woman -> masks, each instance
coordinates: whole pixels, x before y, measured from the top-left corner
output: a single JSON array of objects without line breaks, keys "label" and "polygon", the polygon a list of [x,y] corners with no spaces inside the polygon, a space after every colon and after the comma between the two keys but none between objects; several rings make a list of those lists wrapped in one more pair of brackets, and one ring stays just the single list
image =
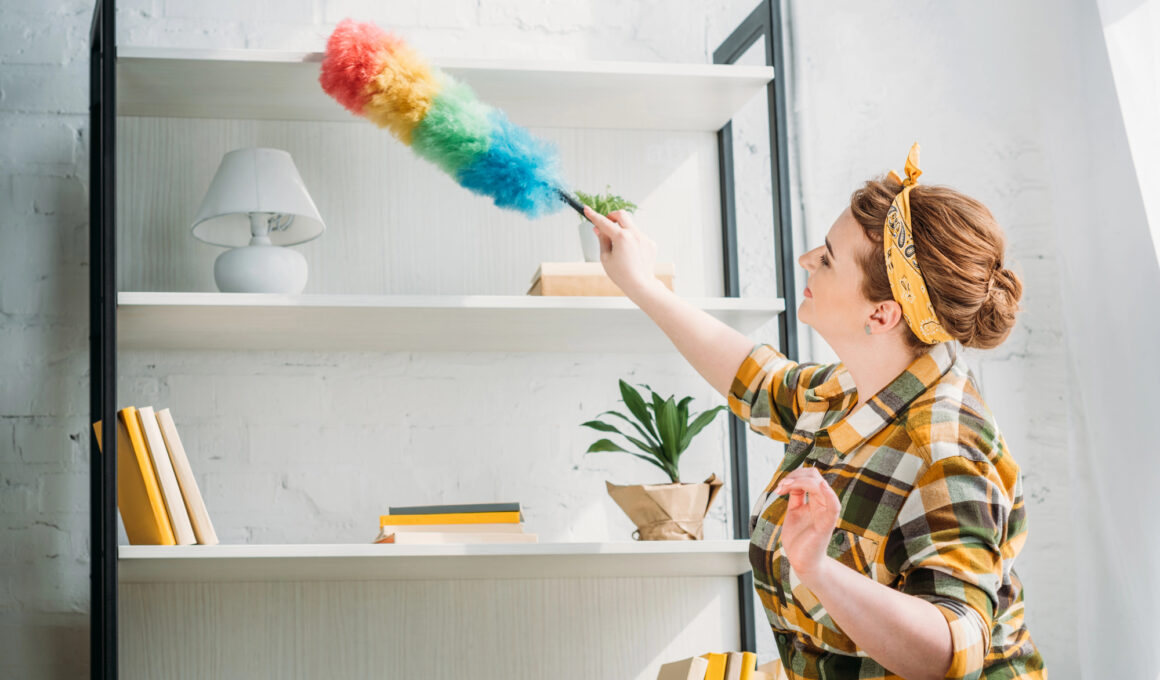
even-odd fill
[{"label": "woman", "polygon": [[750,555],[756,588],[775,634],[784,671],[789,678],[1047,678],[1043,661],[1024,624],[1022,585],[1011,567],[1027,536],[1020,472],[955,345],[988,349],[1001,344],[1013,326],[1022,287],[1017,275],[1003,267],[1004,235],[984,205],[949,188],[918,185],[917,144],[908,155],[905,181],[893,173],[859,187],[821,245],[798,260],[810,274],[798,315],[838,353],[841,364],[794,363],[766,344],[753,345],[745,336],[678,298],[652,277],[656,246],[623,211],[603,217],[587,209],[601,242],[601,259],[608,276],[668,334],[679,351],[754,430],[788,444],[781,465],[752,510]]}]

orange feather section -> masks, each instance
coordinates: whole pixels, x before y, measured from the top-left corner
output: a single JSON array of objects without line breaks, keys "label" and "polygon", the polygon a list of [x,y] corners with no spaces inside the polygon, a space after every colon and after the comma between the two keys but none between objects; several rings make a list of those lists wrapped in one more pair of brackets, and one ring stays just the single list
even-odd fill
[{"label": "orange feather section", "polygon": [[379,72],[365,87],[366,103],[363,110],[363,115],[380,127],[385,127],[402,142],[410,146],[414,129],[426,115],[434,100],[443,86],[442,78],[427,64],[425,60],[405,44],[400,42],[394,46]]}]

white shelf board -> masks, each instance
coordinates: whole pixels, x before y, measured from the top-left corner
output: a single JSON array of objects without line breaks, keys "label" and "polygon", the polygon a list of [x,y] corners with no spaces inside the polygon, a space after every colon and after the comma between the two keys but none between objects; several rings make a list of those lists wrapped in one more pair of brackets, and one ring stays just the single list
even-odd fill
[{"label": "white shelf board", "polygon": [[[118,342],[121,349],[172,349],[417,351],[586,352],[676,352],[668,338],[634,303],[623,297],[298,295],[229,293],[163,292],[122,292],[118,294]],[[746,335],[775,317],[784,307],[779,298],[693,298],[687,301]]]},{"label": "white shelf board", "polygon": [[[774,69],[766,66],[596,61],[568,62],[497,60],[431,59],[432,64],[472,87],[481,101],[503,111],[517,124],[538,127],[717,131],[774,78]],[[251,50],[120,47],[117,52],[117,110],[123,116],[343,121],[366,121],[346,111],[322,90],[318,79],[323,53]]]},{"label": "white shelf board", "polygon": [[343,581],[608,577],[679,577],[734,576],[749,572],[748,540],[722,540],[714,541],[669,541],[578,543],[440,545],[315,544],[291,545],[119,546],[118,574],[121,582]]}]

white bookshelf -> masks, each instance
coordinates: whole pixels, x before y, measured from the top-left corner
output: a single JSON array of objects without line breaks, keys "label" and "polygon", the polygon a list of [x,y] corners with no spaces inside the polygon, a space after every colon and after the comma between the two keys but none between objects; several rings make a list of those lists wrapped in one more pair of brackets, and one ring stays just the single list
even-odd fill
[{"label": "white bookshelf", "polygon": [[[670,341],[640,309],[624,297],[295,295],[220,293],[121,292],[118,296],[118,343],[122,349],[236,349],[424,351],[631,352],[675,351]],[[750,333],[775,317],[783,305],[782,299],[700,298],[689,302],[743,333]]]},{"label": "white bookshelf", "polygon": [[234,582],[261,581],[365,581],[471,579],[555,578],[710,577],[735,576],[748,572],[748,541],[742,540],[578,543],[436,545],[322,544],[289,545],[119,546],[119,580],[124,583]]},{"label": "white bookshelf", "polygon": [[[749,572],[747,540],[398,546],[366,544],[118,546],[121,661],[129,676],[191,678],[229,674],[233,677],[282,677],[296,674],[333,677],[610,677],[652,680],[660,663],[701,651],[737,648],[737,576]],[[626,298],[561,298],[514,295],[275,295],[129,291],[117,294],[117,349],[448,351],[493,352],[673,352],[671,341]],[[775,75],[771,67],[737,65],[432,59],[432,63],[474,88],[480,100],[504,111],[517,125],[578,130],[561,132],[586,168],[608,152],[623,130],[672,131],[698,159],[716,157],[700,148],[747,103],[763,93]],[[189,168],[199,151],[174,142],[188,128],[206,134],[249,135],[248,121],[275,121],[267,126],[346,140],[353,128],[329,122],[369,125],[326,96],[318,82],[321,53],[121,47],[117,52],[117,116],[133,118],[117,138],[124,168],[144,158],[171,175],[159,190],[186,190],[174,168]],[[689,303],[749,336],[784,311],[782,299],[692,298]],[[670,187],[665,174],[649,185],[659,192],[681,190],[698,209],[716,200],[716,182],[699,182],[698,167],[684,162],[670,173],[692,173]],[[712,210],[688,210],[674,217],[702,226],[685,240],[697,251],[715,235]],[[140,201],[158,186],[123,184],[137,187],[118,204],[149,226],[158,206]],[[151,241],[153,263],[188,254]],[[720,254],[706,251],[691,263],[713,269]],[[358,213],[347,217],[352,224],[383,224]],[[181,201],[162,195],[160,212]],[[276,121],[307,121],[326,125],[281,124]],[[400,241],[400,253],[418,242]]]},{"label": "white bookshelf", "polygon": [[[431,59],[431,63],[472,87],[481,101],[501,110],[519,125],[556,127],[716,131],[774,78],[773,68],[766,66],[585,61],[575,62]],[[364,121],[346,111],[322,90],[318,80],[323,53],[224,49],[122,47],[117,50],[117,115],[132,116],[337,121]]]}]

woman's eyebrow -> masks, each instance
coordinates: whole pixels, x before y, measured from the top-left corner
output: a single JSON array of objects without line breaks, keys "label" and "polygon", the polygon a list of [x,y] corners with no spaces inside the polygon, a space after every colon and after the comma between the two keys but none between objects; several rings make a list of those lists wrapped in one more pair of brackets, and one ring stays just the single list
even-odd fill
[{"label": "woman's eyebrow", "polygon": [[829,241],[828,237],[827,237],[823,240],[825,240],[825,245],[831,256],[831,258],[836,260],[832,247]]}]

